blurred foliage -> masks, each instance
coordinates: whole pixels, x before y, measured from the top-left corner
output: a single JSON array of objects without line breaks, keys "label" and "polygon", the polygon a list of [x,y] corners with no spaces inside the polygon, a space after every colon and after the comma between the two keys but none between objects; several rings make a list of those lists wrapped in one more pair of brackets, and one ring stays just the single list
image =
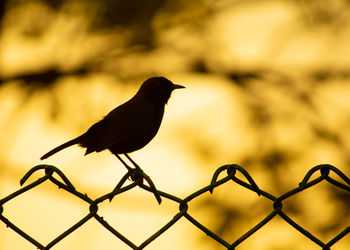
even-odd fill
[{"label": "blurred foliage", "polygon": [[[69,77],[85,78],[97,72],[109,75],[122,80],[139,79],[153,74],[196,73],[206,76],[217,74],[229,80],[232,88],[237,89],[244,97],[243,101],[249,122],[248,134],[253,138],[252,150],[232,160],[247,168],[265,172],[269,184],[276,194],[285,190],[294,183],[295,168],[319,157],[320,161],[335,159],[330,163],[339,166],[350,166],[350,107],[348,103],[350,92],[349,84],[350,72],[345,54],[350,50],[349,44],[350,2],[346,0],[331,0],[327,1],[313,0],[278,1],[202,0],[191,1],[155,0],[146,1],[82,0],[57,0],[53,1],[3,0],[0,5],[1,36],[0,47],[4,56],[8,47],[4,41],[7,36],[15,34],[16,39],[41,44],[50,43],[52,35],[59,41],[41,53],[61,54],[46,59],[41,55],[30,64],[12,69],[7,65],[12,63],[3,58],[1,64],[0,81],[2,85],[18,80],[28,96],[54,85],[62,78]],[[228,35],[224,25],[231,27],[231,23],[215,25],[218,19],[230,11],[234,14],[239,11],[248,12],[266,4],[268,9],[272,1],[278,8],[290,8],[296,17],[287,25],[276,26],[269,34],[261,37],[259,28],[253,31],[242,29],[238,36]],[[236,222],[233,218],[238,217],[243,220],[252,216],[243,214],[235,204],[222,205],[222,197],[205,201],[202,205],[214,207],[222,217],[214,223],[217,232],[224,234],[230,231]],[[337,229],[337,224],[350,215],[350,196],[332,189],[332,201],[338,212],[332,214],[331,223],[319,225],[318,232],[325,235]],[[240,54],[227,51],[227,45],[248,37],[247,33],[255,35],[257,40],[262,42],[257,45],[256,54],[252,59],[243,59]],[[200,144],[194,152],[205,157],[218,158],[216,142],[199,138]],[[302,198],[290,203],[290,213],[300,217],[310,207]],[[75,55],[74,50],[85,47],[84,56]],[[196,146],[198,135],[194,135],[190,144]],[[318,223],[316,218],[302,218],[309,222]],[[326,188],[322,190],[328,197],[331,191]],[[291,54],[297,56],[301,60],[289,59]]]}]

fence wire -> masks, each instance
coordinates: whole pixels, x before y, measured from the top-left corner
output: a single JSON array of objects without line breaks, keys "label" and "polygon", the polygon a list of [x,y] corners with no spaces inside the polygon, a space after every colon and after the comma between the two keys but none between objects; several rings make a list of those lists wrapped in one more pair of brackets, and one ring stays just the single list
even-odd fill
[{"label": "fence wire", "polygon": [[[154,187],[145,185],[142,180],[146,177],[143,172],[138,176],[125,175],[112,192],[93,200],[86,194],[78,192],[65,175],[57,168],[51,165],[39,165],[32,168],[20,181],[22,188],[15,192],[0,200],[0,220],[17,233],[35,246],[40,249],[51,249],[64,238],[93,218],[98,221],[101,225],[122,241],[132,249],[143,249],[155,240],[178,221],[182,218],[186,219],[220,244],[228,249],[234,249],[275,217],[278,215],[290,225],[306,237],[323,249],[329,249],[350,232],[350,226],[347,227],[327,243],[322,241],[293,220],[283,212],[283,201],[288,198],[321,182],[326,181],[335,186],[346,191],[350,192],[350,179],[338,169],[332,165],[326,164],[316,166],[309,170],[297,188],[295,188],[277,197],[259,188],[247,171],[238,165],[234,164],[230,165],[224,165],[216,170],[209,185],[193,193],[182,199],[173,195],[159,190],[155,190]],[[49,180],[60,188],[90,204],[89,209],[89,213],[78,222],[62,233],[45,246],[15,225],[3,215],[4,209],[4,204],[29,190],[34,188],[47,180]],[[188,212],[189,202],[195,198],[207,192],[213,193],[214,189],[228,181],[232,181],[256,193],[260,196],[271,200],[272,204],[272,212],[268,215],[256,225],[232,243],[226,241],[211,231],[194,218]],[[128,191],[136,186],[153,193],[157,196],[179,203],[179,212],[166,224],[151,236],[138,246],[123,235],[114,228],[98,214],[99,204],[107,199],[111,200],[114,196]],[[45,170],[45,175],[32,183],[22,186],[35,171]],[[339,182],[329,175],[332,172],[337,175],[344,183]],[[247,179],[243,180],[234,175],[239,172]],[[133,183],[123,186],[128,178],[131,177]],[[218,176],[226,170],[226,176],[220,179]],[[317,171],[321,175],[311,180],[311,178]],[[60,178],[60,180],[53,176],[55,172]]]}]

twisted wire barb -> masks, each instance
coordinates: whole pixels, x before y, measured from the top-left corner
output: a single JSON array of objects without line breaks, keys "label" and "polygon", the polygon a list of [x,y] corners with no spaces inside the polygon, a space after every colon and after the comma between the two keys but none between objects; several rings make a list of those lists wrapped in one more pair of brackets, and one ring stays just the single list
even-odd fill
[{"label": "twisted wire barb", "polygon": [[[94,217],[100,224],[132,249],[142,249],[146,247],[182,218],[185,218],[195,226],[220,244],[228,249],[234,249],[261,228],[278,215],[294,228],[323,249],[328,249],[347,235],[350,231],[350,226],[347,227],[326,244],[297,223],[282,211],[284,200],[325,180],[335,186],[346,191],[350,192],[350,179],[337,168],[328,164],[324,164],[316,166],[309,170],[297,187],[277,197],[265,191],[260,189],[248,172],[241,166],[234,164],[222,166],[216,170],[209,185],[200,189],[183,199],[162,191],[156,190],[151,180],[146,180],[150,186],[144,184],[143,179],[146,175],[142,173],[130,184],[124,186],[126,180],[130,177],[130,173],[124,175],[112,192],[104,195],[94,200],[88,197],[88,195],[77,191],[73,185],[61,170],[51,165],[38,165],[29,170],[20,181],[21,188],[13,193],[1,199],[0,200],[0,220],[17,233],[35,246],[40,249],[51,249],[63,239]],[[7,218],[3,215],[4,209],[4,204],[29,190],[34,188],[47,180],[49,180],[60,188],[83,200],[89,204],[89,213],[79,221],[63,232],[45,246],[15,225]],[[224,184],[230,180],[250,190],[267,199],[272,201],[272,211],[263,219],[248,231],[233,242],[229,243],[203,225],[188,213],[189,203],[194,199],[207,192],[213,193],[215,188]],[[111,201],[115,196],[128,191],[137,186],[156,195],[157,202],[162,197],[179,204],[179,212],[167,223],[142,243],[138,246],[123,235],[114,228],[98,214],[99,204],[108,199]],[[45,170],[45,175],[32,183],[23,186],[32,174],[41,170]],[[329,176],[331,172],[338,176],[344,183],[340,182]],[[234,175],[239,172],[247,179],[243,181]],[[225,171],[227,175],[219,179],[219,175]],[[321,175],[311,180],[315,176],[318,171]],[[53,174],[57,174],[60,179],[57,179]]]}]

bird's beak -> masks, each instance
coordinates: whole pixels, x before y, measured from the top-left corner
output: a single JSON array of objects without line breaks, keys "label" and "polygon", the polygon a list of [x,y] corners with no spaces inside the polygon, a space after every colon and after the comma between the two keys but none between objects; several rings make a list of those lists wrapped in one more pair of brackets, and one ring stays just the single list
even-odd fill
[{"label": "bird's beak", "polygon": [[186,88],[184,86],[176,84],[173,84],[172,88],[173,90],[175,89]]}]

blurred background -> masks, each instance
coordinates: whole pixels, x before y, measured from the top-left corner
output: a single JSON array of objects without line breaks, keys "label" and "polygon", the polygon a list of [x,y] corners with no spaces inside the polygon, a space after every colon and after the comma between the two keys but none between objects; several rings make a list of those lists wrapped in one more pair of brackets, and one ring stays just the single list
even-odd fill
[{"label": "blurred background", "polygon": [[[82,133],[112,109],[132,97],[144,80],[151,76],[164,76],[187,88],[174,92],[168,104],[160,131],[150,144],[131,155],[152,179],[158,189],[182,198],[209,184],[213,172],[223,164],[238,163],[249,172],[261,189],[278,196],[296,187],[309,169],[318,164],[327,163],[334,165],[349,177],[350,173],[350,3],[346,0],[244,0],[156,0],[142,1],[100,0],[1,0],[0,6],[0,199],[21,188],[18,181],[28,170],[41,162],[39,158],[50,149]],[[24,231],[45,245],[88,213],[88,205],[48,182],[4,204],[4,215]],[[215,190],[213,195],[205,194],[190,202],[189,214],[229,242],[233,242],[272,211],[271,202],[230,182]],[[350,224],[350,194],[325,182],[285,200],[283,209],[295,221],[326,243]],[[178,205],[165,199],[159,207],[151,193],[136,188],[100,205],[99,213],[117,230],[138,245],[164,225],[178,212]],[[74,145],[43,162],[61,169],[79,191],[94,199],[110,192],[125,173],[125,167],[108,151],[83,157],[84,150]],[[277,216],[237,248],[240,249],[320,249],[316,245]],[[182,219],[145,249],[224,249],[186,220]],[[96,221],[92,219],[56,245],[53,249],[130,249]],[[33,245],[0,222],[0,249],[36,249]],[[348,234],[331,249],[350,249],[350,238]],[[31,182],[43,174],[31,177]]]}]

